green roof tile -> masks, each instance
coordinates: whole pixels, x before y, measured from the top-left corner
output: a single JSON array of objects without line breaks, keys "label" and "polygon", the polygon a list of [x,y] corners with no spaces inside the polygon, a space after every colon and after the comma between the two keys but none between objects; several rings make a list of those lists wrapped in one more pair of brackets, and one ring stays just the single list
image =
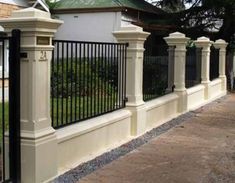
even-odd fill
[{"label": "green roof tile", "polygon": [[54,9],[72,9],[79,8],[77,9],[88,8],[96,8],[113,7],[118,7],[117,3],[112,0],[60,0],[56,5]]},{"label": "green roof tile", "polygon": [[156,13],[162,13],[163,11],[148,3],[143,0],[60,0],[56,5],[54,8],[54,10],[75,9],[85,9],[90,8],[88,9],[97,8],[130,8],[147,12]]}]

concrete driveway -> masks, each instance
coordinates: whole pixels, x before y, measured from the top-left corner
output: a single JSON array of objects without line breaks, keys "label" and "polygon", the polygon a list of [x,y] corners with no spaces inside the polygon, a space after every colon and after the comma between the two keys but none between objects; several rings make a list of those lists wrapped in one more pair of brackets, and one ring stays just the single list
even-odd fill
[{"label": "concrete driveway", "polygon": [[184,121],[184,122],[152,140],[124,156],[97,170],[79,181],[82,183],[235,183],[235,94],[230,94],[221,100],[218,100],[193,112],[195,114]]}]

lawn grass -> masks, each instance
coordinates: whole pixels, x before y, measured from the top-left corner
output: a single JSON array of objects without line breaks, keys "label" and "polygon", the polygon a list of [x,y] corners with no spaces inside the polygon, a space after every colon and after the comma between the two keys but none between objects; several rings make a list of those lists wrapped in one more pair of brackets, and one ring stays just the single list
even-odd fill
[{"label": "lawn grass", "polygon": [[[116,93],[115,93],[111,95],[99,96],[88,96],[73,98],[70,97],[66,98],[58,98],[51,99],[51,113],[52,123],[53,127],[57,128],[57,127],[67,123],[78,121],[96,116],[110,111],[116,110],[120,106],[122,105],[122,101],[118,101],[118,97]],[[5,131],[7,131],[9,127],[9,103],[5,101],[4,106],[4,117]],[[2,141],[3,117],[2,115],[3,111],[3,106],[1,102],[0,104],[0,141]],[[52,107],[52,102],[53,104],[54,107]]]},{"label": "lawn grass", "polygon": [[51,99],[51,110],[52,124],[55,128],[62,125],[74,122],[79,121],[92,117],[117,109],[117,107],[121,105],[121,102],[118,101],[118,98],[116,94],[112,94],[114,95],[100,96],[88,96],[73,98],[67,97],[69,98],[57,98]]}]

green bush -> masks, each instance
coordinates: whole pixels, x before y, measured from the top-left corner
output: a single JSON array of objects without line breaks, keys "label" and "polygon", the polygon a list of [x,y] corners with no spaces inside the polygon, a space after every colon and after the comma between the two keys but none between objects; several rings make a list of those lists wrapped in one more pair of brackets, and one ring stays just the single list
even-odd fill
[{"label": "green bush", "polygon": [[162,68],[159,64],[155,63],[149,63],[144,65],[143,80],[143,89],[144,95],[146,95],[161,96],[165,94],[167,86],[167,74],[166,76],[167,71],[163,70],[167,68]]},{"label": "green bush", "polygon": [[112,87],[117,88],[118,86],[118,64],[116,60],[114,59],[106,60],[108,59],[102,59],[104,60],[99,60],[99,61],[95,63],[93,61],[92,70],[97,73],[100,79],[105,82],[108,82]]},{"label": "green bush", "polygon": [[56,64],[52,64],[51,79],[51,88],[52,96],[56,96],[59,97],[64,98],[72,96],[90,96],[99,94],[103,96],[104,95],[111,95],[111,92],[114,90],[108,81],[103,80],[99,75],[99,65],[95,66],[91,61],[88,62],[86,58],[76,63],[74,59],[62,60],[61,58]]}]

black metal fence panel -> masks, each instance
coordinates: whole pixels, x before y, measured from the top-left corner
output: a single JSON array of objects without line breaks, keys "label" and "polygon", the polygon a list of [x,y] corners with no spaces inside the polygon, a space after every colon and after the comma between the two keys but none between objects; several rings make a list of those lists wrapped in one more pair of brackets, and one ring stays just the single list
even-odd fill
[{"label": "black metal fence panel", "polygon": [[[0,179],[2,182],[6,181],[10,179],[9,174],[10,169],[9,168],[9,158],[7,158],[7,154],[9,153],[9,138],[5,134],[9,133],[9,118],[8,120],[9,112],[9,95],[7,87],[8,77],[4,71],[6,70],[6,64],[4,63],[8,62],[9,63],[7,46],[8,48],[9,44],[9,38],[0,37],[0,47],[1,51],[0,52],[1,76],[1,87],[0,91],[1,95],[0,99],[1,101],[0,109],[1,115],[0,114],[1,120],[1,128],[0,126],[1,132],[0,131],[1,139],[1,160]],[[6,175],[6,172],[8,172],[8,175]],[[5,142],[8,141],[8,143]]]},{"label": "black metal fence panel", "polygon": [[186,88],[189,88],[194,86],[198,84],[200,84],[201,78],[201,53],[202,49],[201,48],[197,48],[193,46],[194,47],[187,47],[186,56],[186,63],[185,82]]},{"label": "black metal fence panel", "polygon": [[54,128],[58,128],[100,115],[123,108],[125,107],[126,95],[126,54],[127,44],[111,43],[87,42],[54,40],[54,49],[51,67],[51,109],[52,125]]},{"label": "black metal fence panel", "polygon": [[0,182],[14,182],[12,183],[20,182],[20,176],[21,172],[20,163],[20,104],[20,30],[12,30],[12,37],[0,36],[0,124]]},{"label": "black metal fence panel", "polygon": [[164,95],[170,91],[167,91],[168,83],[168,46],[166,45],[161,46],[156,48],[162,51],[158,52],[157,52],[153,46],[147,42],[145,44],[145,48],[143,66],[143,97],[144,101],[146,101],[151,100]]},{"label": "black metal fence panel", "polygon": [[219,77],[219,49],[217,49],[213,46],[211,47],[210,60],[210,80],[213,80]]}]

